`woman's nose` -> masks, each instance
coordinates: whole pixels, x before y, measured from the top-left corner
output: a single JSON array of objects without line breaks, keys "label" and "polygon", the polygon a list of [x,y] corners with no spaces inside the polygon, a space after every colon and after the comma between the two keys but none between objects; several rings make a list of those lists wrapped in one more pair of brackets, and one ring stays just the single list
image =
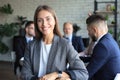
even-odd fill
[{"label": "woman's nose", "polygon": [[44,27],[47,23],[44,19],[42,24]]}]

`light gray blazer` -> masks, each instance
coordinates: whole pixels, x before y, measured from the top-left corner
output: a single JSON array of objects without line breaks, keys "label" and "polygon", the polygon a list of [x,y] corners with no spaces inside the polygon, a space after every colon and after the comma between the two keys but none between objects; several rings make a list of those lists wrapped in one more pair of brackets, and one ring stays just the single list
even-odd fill
[{"label": "light gray blazer", "polygon": [[[75,51],[73,47],[66,39],[56,36],[58,35],[55,35],[52,43],[51,49],[49,55],[47,66],[46,74],[53,72],[62,71],[64,71],[69,74],[72,80],[87,80],[88,78],[88,72],[84,64],[80,59],[77,52],[76,53],[76,49]],[[37,40],[33,42],[26,48],[25,54],[24,58],[25,57],[24,63],[22,69],[21,76],[22,80],[37,80],[37,79],[39,68],[40,53],[41,41],[37,41]],[[69,69],[66,68],[68,62],[69,64]]]}]

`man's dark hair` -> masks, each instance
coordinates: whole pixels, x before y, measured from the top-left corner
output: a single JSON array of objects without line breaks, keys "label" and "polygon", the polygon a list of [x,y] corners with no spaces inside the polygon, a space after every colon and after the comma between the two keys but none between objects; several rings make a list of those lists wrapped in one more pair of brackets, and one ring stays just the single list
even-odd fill
[{"label": "man's dark hair", "polygon": [[32,21],[27,21],[25,25],[25,29],[26,28],[32,24],[34,24],[34,22]]},{"label": "man's dark hair", "polygon": [[102,21],[106,21],[105,17],[104,17],[101,15],[94,14],[90,16],[89,16],[86,21],[86,24],[89,25],[93,23],[93,22]]}]

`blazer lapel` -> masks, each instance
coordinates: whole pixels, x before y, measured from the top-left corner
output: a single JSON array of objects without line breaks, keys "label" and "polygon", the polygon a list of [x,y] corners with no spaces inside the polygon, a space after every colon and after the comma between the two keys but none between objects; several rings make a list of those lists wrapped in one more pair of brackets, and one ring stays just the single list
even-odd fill
[{"label": "blazer lapel", "polygon": [[75,38],[76,37],[72,36],[72,45],[74,42]]},{"label": "blazer lapel", "polygon": [[[58,38],[55,34],[53,41],[49,55],[47,66],[47,68],[46,73],[52,72],[51,71],[52,67],[56,54],[55,56],[56,52],[58,45],[57,46]],[[56,49],[54,49],[55,47]]]},{"label": "blazer lapel", "polygon": [[38,74],[39,70],[40,57],[40,51],[41,47],[40,44],[41,46],[41,41],[37,41],[35,48],[34,46],[34,51],[32,52],[36,53],[32,56],[33,58],[31,59],[35,59],[32,61],[34,61],[33,64],[34,68],[33,66],[34,70],[34,73],[37,74]]},{"label": "blazer lapel", "polygon": [[27,45],[27,41],[24,35],[23,40],[25,47]]}]

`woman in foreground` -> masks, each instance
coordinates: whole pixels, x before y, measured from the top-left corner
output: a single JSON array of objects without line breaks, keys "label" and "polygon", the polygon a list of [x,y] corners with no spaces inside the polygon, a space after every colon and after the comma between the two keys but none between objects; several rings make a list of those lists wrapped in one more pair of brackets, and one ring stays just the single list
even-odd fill
[{"label": "woman in foreground", "polygon": [[[87,80],[88,78],[88,73],[84,64],[79,58],[78,54],[74,49],[73,47],[66,39],[62,38],[62,36],[59,30],[57,18],[54,11],[51,7],[45,5],[41,6],[42,5],[38,6],[35,12],[34,18],[36,33],[36,41],[30,43],[27,47],[25,53],[25,58],[24,63],[22,68],[22,72],[21,76],[22,80]],[[69,63],[69,68],[67,68],[67,64]]]}]

